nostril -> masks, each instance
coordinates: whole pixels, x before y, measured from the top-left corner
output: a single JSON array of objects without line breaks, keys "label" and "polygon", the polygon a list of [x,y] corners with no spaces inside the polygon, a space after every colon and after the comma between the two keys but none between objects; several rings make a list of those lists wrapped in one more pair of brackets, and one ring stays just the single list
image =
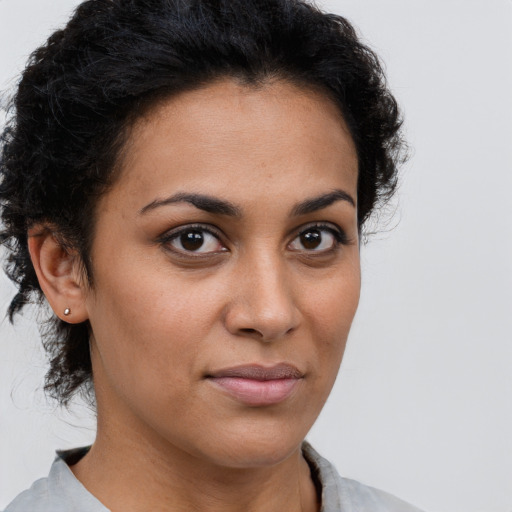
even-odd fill
[{"label": "nostril", "polygon": [[248,334],[256,334],[261,335],[261,333],[255,329],[249,328],[241,328],[240,331],[241,332]]},{"label": "nostril", "polygon": [[[232,335],[244,338],[267,342],[279,339],[292,333],[299,324],[300,314],[293,303],[286,298],[286,300],[274,300],[272,304],[269,304],[268,296],[265,301],[254,295],[248,298],[244,297],[244,300],[238,300],[229,304],[224,313],[223,320],[225,327]],[[258,290],[253,290],[254,294]]]}]

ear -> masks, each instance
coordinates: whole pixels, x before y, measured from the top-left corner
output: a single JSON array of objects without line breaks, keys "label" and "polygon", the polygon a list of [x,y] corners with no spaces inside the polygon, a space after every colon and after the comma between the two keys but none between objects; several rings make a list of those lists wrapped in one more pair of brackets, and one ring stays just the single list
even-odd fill
[{"label": "ear", "polygon": [[87,320],[88,316],[85,304],[85,297],[87,292],[85,279],[81,274],[80,258],[76,252],[65,247],[59,240],[50,226],[38,224],[30,228],[28,232],[28,246],[32,262],[41,288],[54,312],[60,319],[69,323],[79,323]]}]

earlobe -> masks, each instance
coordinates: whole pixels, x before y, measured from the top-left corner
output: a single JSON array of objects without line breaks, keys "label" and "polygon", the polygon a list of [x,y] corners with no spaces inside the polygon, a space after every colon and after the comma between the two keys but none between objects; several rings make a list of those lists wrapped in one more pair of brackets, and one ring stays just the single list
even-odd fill
[{"label": "earlobe", "polygon": [[85,284],[80,272],[80,261],[77,253],[68,249],[60,242],[52,229],[46,225],[37,225],[30,228],[28,232],[28,246],[32,262],[41,288],[52,309],[59,318],[69,323],[80,323],[88,319],[85,303]]}]

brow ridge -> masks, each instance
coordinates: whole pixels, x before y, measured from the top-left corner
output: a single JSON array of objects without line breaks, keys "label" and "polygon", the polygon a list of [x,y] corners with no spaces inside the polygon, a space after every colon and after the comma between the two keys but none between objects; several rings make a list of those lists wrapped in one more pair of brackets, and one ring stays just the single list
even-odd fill
[{"label": "brow ridge", "polygon": [[178,193],[164,199],[157,199],[142,208],[138,213],[142,215],[157,208],[171,204],[183,202],[188,203],[199,209],[203,210],[209,213],[224,215],[235,217],[241,217],[241,210],[236,206],[228,201],[202,194],[194,193]]},{"label": "brow ridge", "polygon": [[307,199],[297,204],[292,210],[292,216],[298,216],[308,214],[325,208],[338,201],[346,201],[354,207],[356,206],[355,201],[350,194],[340,189],[336,189],[331,192]]},{"label": "brow ridge", "polygon": [[[138,213],[141,215],[160,207],[181,202],[185,202],[190,204],[197,208],[212,214],[217,214],[235,217],[241,217],[241,209],[232,203],[212,196],[196,193],[189,193],[181,192],[164,199],[156,199],[142,208]],[[294,206],[291,212],[292,216],[299,216],[314,212],[325,208],[338,201],[345,201],[355,207],[355,202],[351,195],[340,189],[336,189],[331,192],[307,199]]]}]

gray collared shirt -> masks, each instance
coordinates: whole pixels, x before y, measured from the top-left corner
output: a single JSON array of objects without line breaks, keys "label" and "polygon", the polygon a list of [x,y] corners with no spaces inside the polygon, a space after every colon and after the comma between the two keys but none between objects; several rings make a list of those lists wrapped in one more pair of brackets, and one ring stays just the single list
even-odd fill
[{"label": "gray collared shirt", "polygon": [[[37,480],[30,488],[17,496],[4,512],[110,512],[107,508],[103,505],[75,478],[66,461],[75,463],[88,450],[84,448],[59,453],[52,466],[48,477]],[[352,480],[340,477],[333,465],[317,453],[306,441],[303,446],[303,453],[318,481],[321,488],[322,502],[321,512],[421,512],[420,510],[387,493]]]}]

